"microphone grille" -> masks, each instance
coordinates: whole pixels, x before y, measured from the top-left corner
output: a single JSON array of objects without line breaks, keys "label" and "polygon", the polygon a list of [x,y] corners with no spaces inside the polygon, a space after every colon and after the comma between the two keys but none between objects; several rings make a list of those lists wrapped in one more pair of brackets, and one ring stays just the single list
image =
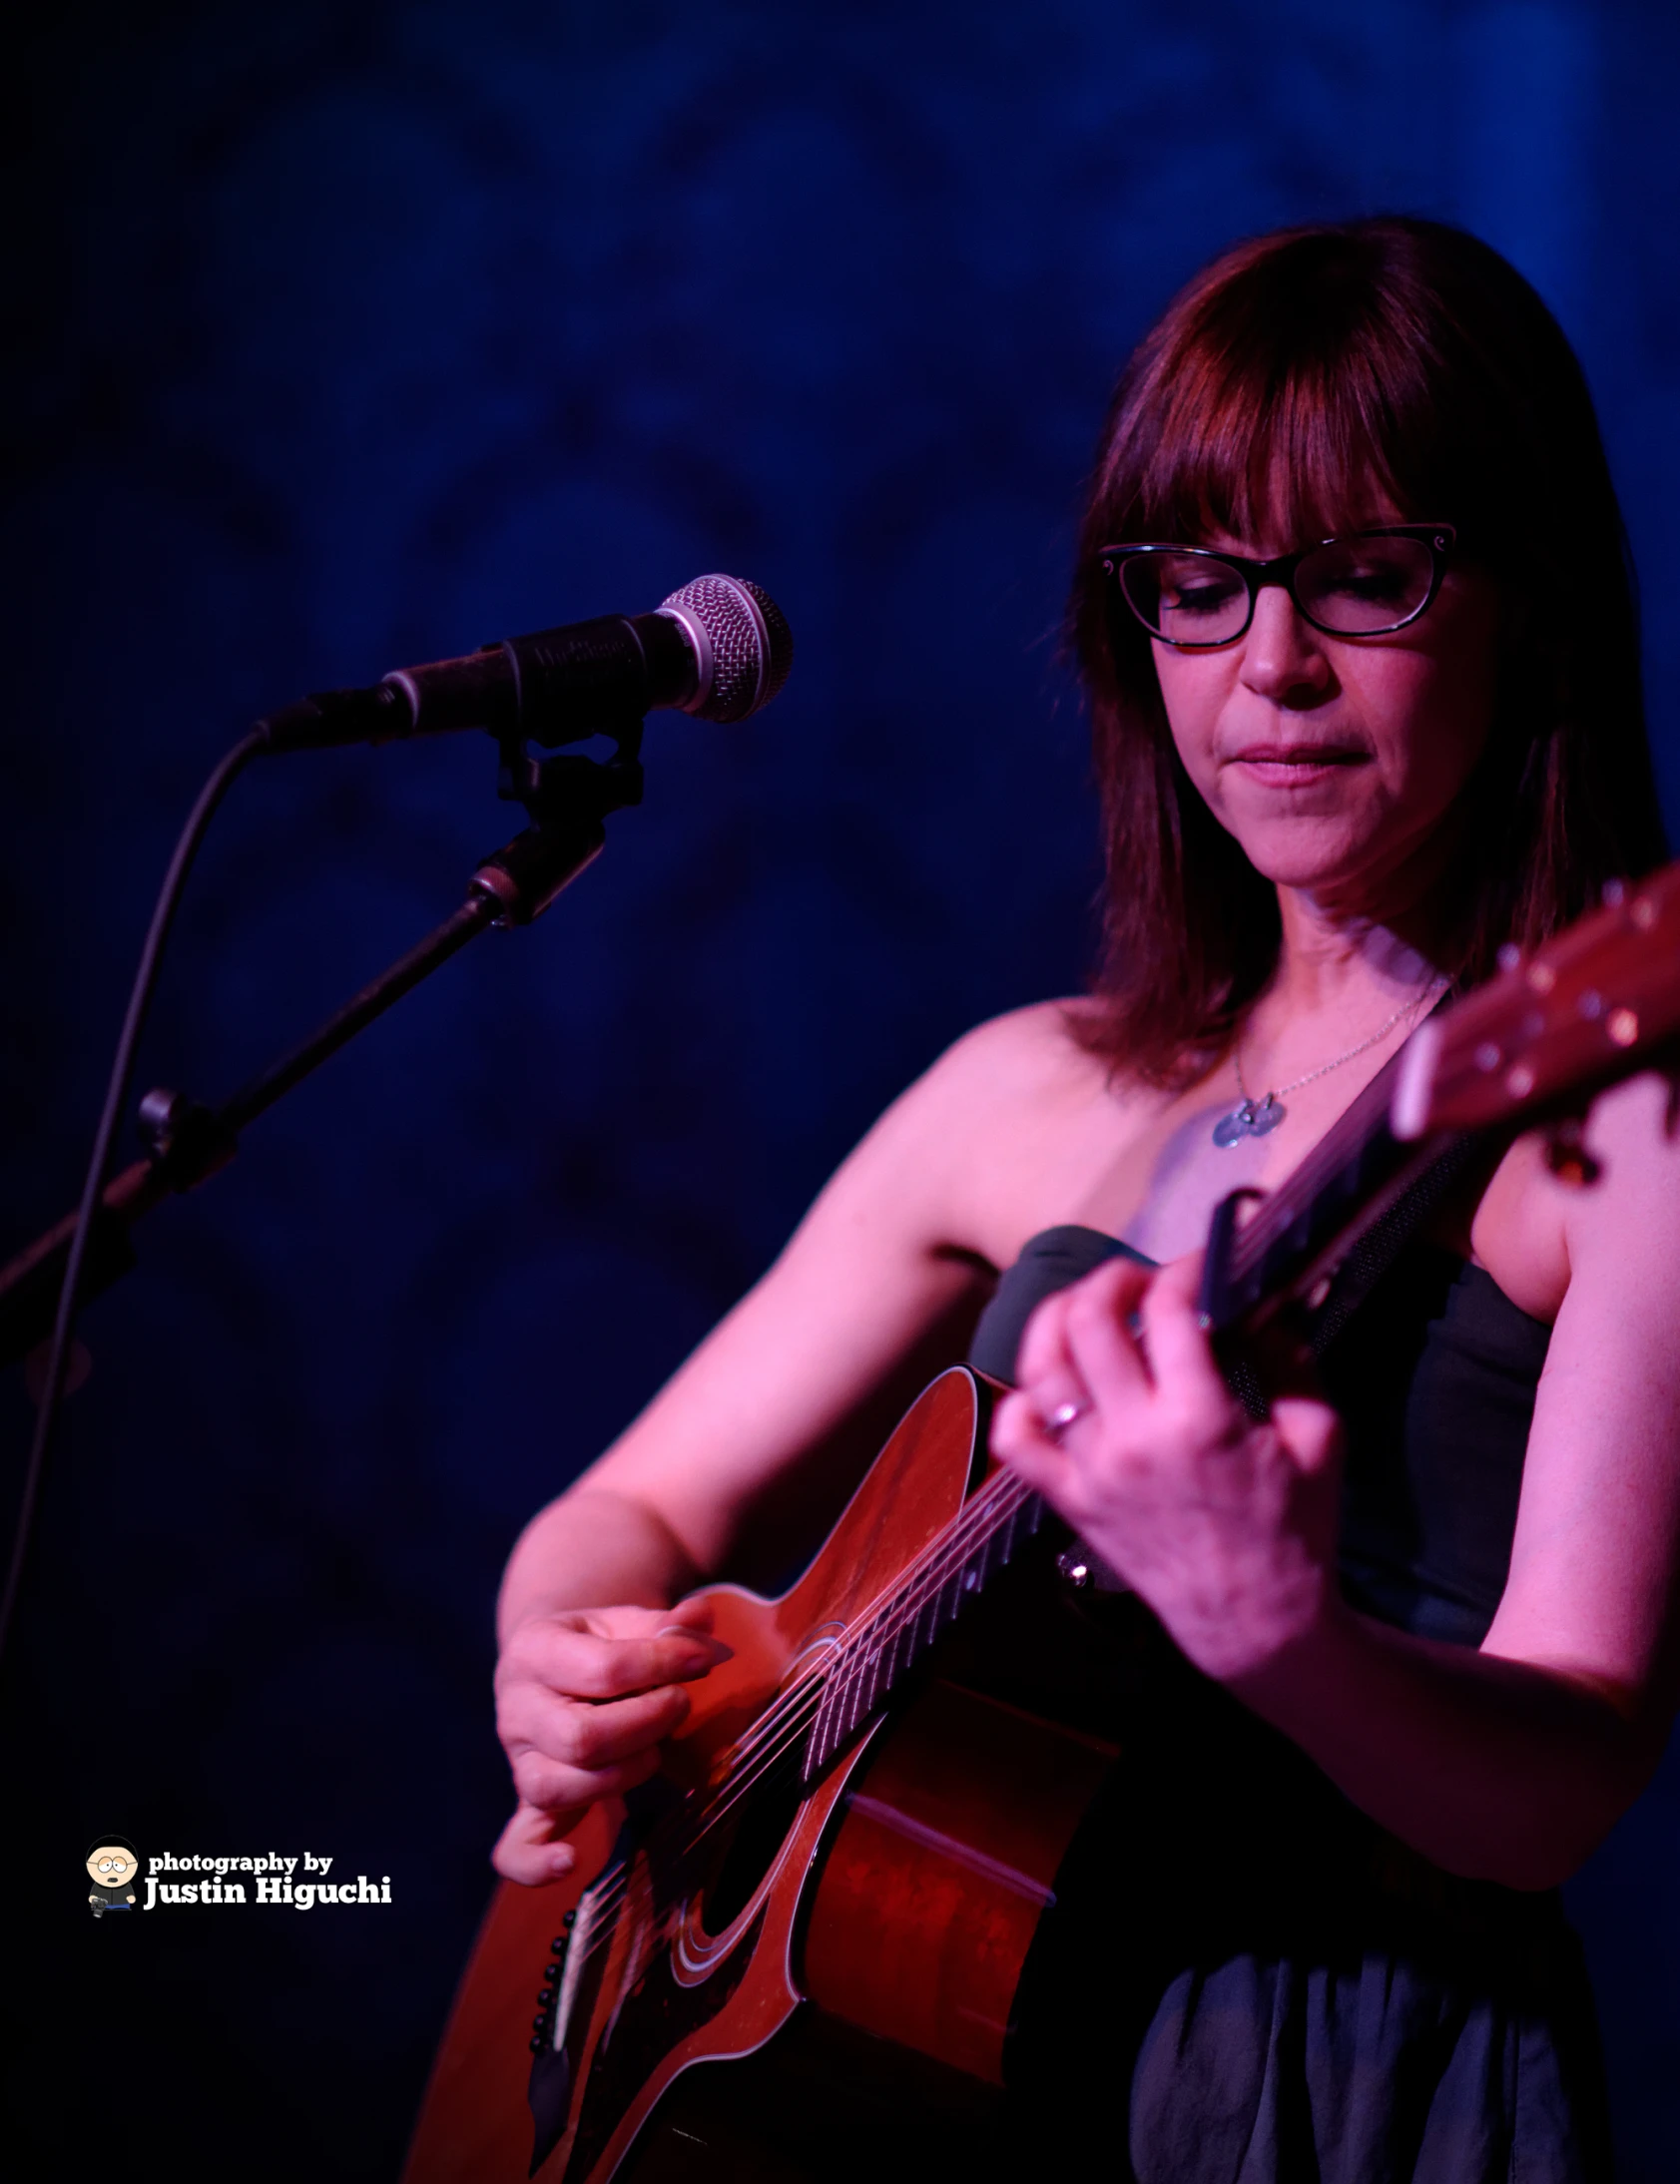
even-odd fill
[{"label": "microphone grille", "polygon": [[702,575],[669,595],[658,610],[679,620],[689,629],[701,667],[697,689],[683,710],[724,725],[742,720],[769,703],[783,689],[793,660],[793,637],[784,614],[764,590],[750,581],[720,574]]}]

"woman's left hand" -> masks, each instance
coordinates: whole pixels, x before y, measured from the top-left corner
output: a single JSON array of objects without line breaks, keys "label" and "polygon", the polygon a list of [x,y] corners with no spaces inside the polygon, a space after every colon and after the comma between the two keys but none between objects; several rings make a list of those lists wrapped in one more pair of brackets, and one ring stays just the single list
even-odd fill
[{"label": "woman's left hand", "polygon": [[1118,1259],[1039,1305],[1022,1339],[1018,1388],[998,1406],[991,1439],[996,1454],[1039,1491],[1152,1608],[1185,1654],[1208,1675],[1234,1685],[1261,1674],[1341,1608],[1336,1565],[1342,1434],[1336,1411],[1309,1393],[1275,1394],[1267,1421],[1253,1421],[1224,1382],[1197,1317],[1200,1257],[1155,1272]]}]

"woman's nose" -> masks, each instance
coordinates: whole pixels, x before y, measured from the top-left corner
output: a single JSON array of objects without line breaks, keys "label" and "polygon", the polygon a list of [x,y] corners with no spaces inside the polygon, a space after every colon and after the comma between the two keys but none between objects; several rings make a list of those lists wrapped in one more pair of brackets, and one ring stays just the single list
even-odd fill
[{"label": "woman's nose", "polygon": [[1257,596],[1253,619],[1244,642],[1241,680],[1256,693],[1282,705],[1310,703],[1328,692],[1333,672],[1314,628],[1303,618],[1284,584],[1263,584]]}]

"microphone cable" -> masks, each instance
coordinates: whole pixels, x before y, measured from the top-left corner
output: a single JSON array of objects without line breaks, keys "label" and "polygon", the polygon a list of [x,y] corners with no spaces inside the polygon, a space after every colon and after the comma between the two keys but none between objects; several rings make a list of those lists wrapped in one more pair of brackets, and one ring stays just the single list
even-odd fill
[{"label": "microphone cable", "polygon": [[68,1251],[15,1527],[4,1593],[0,1598],[0,1662],[17,1606],[28,1549],[66,1377],[84,1264],[96,1221],[118,1127],[127,1102],[136,1053],[160,971],[163,954],[192,864],[214,816],[237,777],[252,760],[271,749],[268,725],[262,722],[223,758],[206,782],[179,836],[158,895],[131,989]]}]

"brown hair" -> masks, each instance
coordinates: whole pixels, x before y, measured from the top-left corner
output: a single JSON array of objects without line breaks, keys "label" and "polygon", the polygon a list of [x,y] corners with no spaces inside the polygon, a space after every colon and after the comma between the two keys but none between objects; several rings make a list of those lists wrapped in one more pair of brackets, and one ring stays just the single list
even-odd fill
[{"label": "brown hair", "polygon": [[1667,854],[1644,725],[1634,593],[1623,528],[1584,376],[1559,326],[1531,286],[1495,252],[1460,230],[1413,218],[1389,217],[1282,232],[1236,245],[1183,289],[1131,360],[1114,398],[1084,519],[1070,621],[1091,714],[1107,848],[1105,946],[1086,1043],[1143,1080],[1176,1087],[1194,1081],[1229,1043],[1277,964],[1277,896],[1197,794],[1172,745],[1147,638],[1096,563],[1104,543],[1256,536],[1273,524],[1299,542],[1369,523],[1374,492],[1414,520],[1456,524],[1460,555],[1491,571],[1507,601],[1494,724],[1471,782],[1443,968],[1460,988],[1490,974],[1501,942],[1532,946],[1592,904],[1609,878],[1646,871]]}]

